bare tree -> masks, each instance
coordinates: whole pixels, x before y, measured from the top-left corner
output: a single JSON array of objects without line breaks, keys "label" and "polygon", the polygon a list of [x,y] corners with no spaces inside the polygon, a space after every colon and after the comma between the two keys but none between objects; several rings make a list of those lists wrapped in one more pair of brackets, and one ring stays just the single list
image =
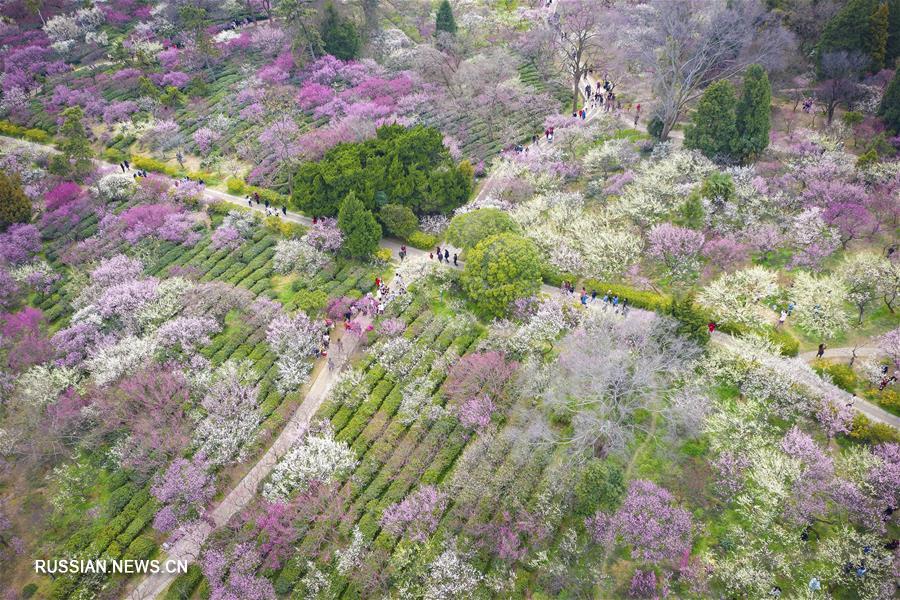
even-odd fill
[{"label": "bare tree", "polygon": [[557,33],[557,38],[565,69],[572,79],[573,92],[572,113],[576,112],[579,94],[580,83],[590,67],[594,52],[601,41],[601,12],[596,4],[582,0],[557,0],[559,4],[552,20],[552,25]]},{"label": "bare tree", "polygon": [[866,91],[860,83],[860,77],[870,63],[870,58],[860,53],[849,53],[844,50],[823,55],[821,59],[820,75],[821,79],[815,89],[815,97],[822,105],[829,125],[832,122],[836,108],[842,104],[849,110],[852,103],[862,97]]},{"label": "bare tree", "polygon": [[645,4],[629,7],[628,12],[619,16],[624,22],[611,28],[618,33],[617,45],[622,55],[620,59],[652,74],[656,100],[655,115],[661,119],[663,125],[660,137],[664,141],[687,105],[701,95],[704,89],[715,80],[733,78],[753,63],[758,63],[770,70],[778,68],[793,42],[793,36],[783,28],[777,15],[768,13],[758,0],[652,0]]},{"label": "bare tree", "polygon": [[[562,341],[556,368],[550,377],[544,396],[549,408],[554,414],[571,416],[573,432],[564,442],[572,446],[576,456],[587,456],[587,450],[600,455],[622,451],[640,425],[633,419],[637,410],[642,409],[658,412],[663,408],[663,393],[700,352],[694,344],[675,333],[676,324],[669,319],[649,314],[633,314],[626,319],[604,313],[598,313]],[[681,394],[676,412],[685,415],[704,411],[685,408],[685,404],[704,398],[698,394]]]}]

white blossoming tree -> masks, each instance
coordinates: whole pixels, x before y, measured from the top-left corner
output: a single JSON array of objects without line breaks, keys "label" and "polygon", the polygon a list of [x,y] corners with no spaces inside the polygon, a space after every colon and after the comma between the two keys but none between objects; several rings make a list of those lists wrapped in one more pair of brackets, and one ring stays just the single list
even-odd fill
[{"label": "white blossoming tree", "polygon": [[716,317],[723,322],[744,325],[756,326],[763,323],[764,315],[761,304],[764,299],[777,293],[778,289],[775,273],[763,267],[755,266],[732,273],[724,274],[706,286],[697,296],[697,301],[712,310]]},{"label": "white blossoming tree", "polygon": [[307,435],[300,443],[293,447],[283,459],[277,464],[263,490],[263,496],[271,502],[287,500],[295,491],[305,489],[312,482],[328,482],[354,468],[357,463],[356,455],[345,442],[337,442],[330,428],[326,428],[316,435]]},{"label": "white blossoming tree", "polygon": [[885,284],[891,280],[891,267],[889,261],[881,255],[869,251],[865,251],[847,257],[840,266],[838,272],[847,289],[849,301],[855,306],[858,312],[857,324],[861,324],[865,312],[872,304],[885,295]]},{"label": "white blossoming tree", "polygon": [[278,356],[276,363],[278,370],[277,388],[283,393],[291,391],[306,382],[312,369],[310,358],[315,355],[321,341],[325,323],[318,321],[312,321],[303,311],[298,311],[292,318],[282,314],[272,320],[267,331],[267,341]]},{"label": "white blossoming tree", "polygon": [[828,275],[818,278],[806,272],[800,271],[795,279],[792,291],[792,298],[796,305],[794,314],[798,326],[809,334],[822,339],[830,339],[848,327],[849,321],[846,306],[848,300],[846,287],[839,277]]}]

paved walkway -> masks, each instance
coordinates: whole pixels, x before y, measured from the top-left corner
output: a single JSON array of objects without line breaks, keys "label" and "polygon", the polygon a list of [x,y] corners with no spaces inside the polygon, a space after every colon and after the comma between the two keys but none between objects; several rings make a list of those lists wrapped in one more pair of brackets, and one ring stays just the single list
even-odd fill
[{"label": "paved walkway", "polygon": [[[842,358],[850,359],[855,354],[856,358],[870,358],[884,356],[885,354],[881,348],[870,346],[861,346],[857,348],[850,347],[826,348],[823,358],[827,360],[829,359]],[[817,351],[813,350],[799,354],[799,357],[808,362],[815,360],[817,356]]]},{"label": "paved walkway", "polygon": [[[873,421],[886,424],[900,430],[900,418],[886,411],[875,404],[845,391],[838,387],[825,381],[811,370],[804,369],[790,368],[792,361],[799,361],[805,364],[815,358],[815,351],[791,358],[785,357],[774,357],[767,363],[771,368],[779,370],[789,370],[793,374],[802,374],[797,381],[825,395],[832,397],[847,404]],[[734,337],[717,331],[713,333],[712,342],[723,346],[734,347]],[[837,348],[830,351],[826,351],[825,358],[829,358],[829,354],[849,357],[852,352],[852,348]],[[866,347],[869,356],[877,355],[877,349]],[[864,356],[862,347],[857,350],[857,356]]]},{"label": "paved walkway", "polygon": [[[312,418],[327,397],[330,390],[347,360],[359,343],[359,338],[350,334],[342,352],[332,357],[335,366],[331,370],[324,364],[312,382],[302,404],[297,408],[282,431],[265,453],[244,477],[223,499],[217,506],[208,512],[207,519],[193,527],[167,551],[167,559],[184,560],[190,563],[197,561],[203,545],[213,531],[224,525],[238,512],[247,506],[256,496],[260,484],[270,473],[277,463],[304,434]],[[176,579],[176,574],[158,573],[144,578],[127,597],[131,600],[149,600],[161,594]],[[366,317],[363,321],[364,327],[372,321]]]}]

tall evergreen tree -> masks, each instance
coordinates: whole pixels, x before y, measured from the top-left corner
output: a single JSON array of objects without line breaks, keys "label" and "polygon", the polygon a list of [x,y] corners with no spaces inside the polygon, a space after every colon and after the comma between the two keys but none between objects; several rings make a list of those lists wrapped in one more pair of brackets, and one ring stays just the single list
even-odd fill
[{"label": "tall evergreen tree", "polygon": [[883,0],[851,0],[826,24],[816,50],[820,61],[825,54],[838,51],[857,52],[867,55],[872,60],[871,69],[880,68],[879,59],[883,62],[885,55],[884,51],[886,40],[881,32],[888,27],[884,22],[884,14],[879,12],[879,7],[883,4]]},{"label": "tall evergreen tree", "polygon": [[80,106],[74,106],[63,110],[62,115],[64,120],[62,125],[59,129],[59,138],[58,147],[61,153],[56,155],[51,162],[51,171],[60,176],[71,177],[79,181],[91,172],[93,154],[83,121],[84,112]]},{"label": "tall evergreen tree", "polygon": [[710,158],[731,157],[732,145],[736,136],[736,100],[733,86],[728,80],[719,80],[710,85],[704,92],[692,117],[692,123],[685,132],[684,145],[688,148],[697,149]]},{"label": "tall evergreen tree", "polygon": [[31,201],[24,192],[18,175],[14,173],[10,175],[0,169],[0,230],[5,231],[8,226],[15,223],[24,223],[29,221],[31,217]]},{"label": "tall evergreen tree", "polygon": [[888,36],[886,50],[885,65],[890,68],[894,66],[897,59],[900,58],[900,0],[888,0]]},{"label": "tall evergreen tree", "polygon": [[348,19],[341,16],[332,4],[328,3],[325,8],[325,15],[320,29],[325,51],[335,57],[344,60],[349,60],[357,57],[360,46],[360,36],[354,24]]},{"label": "tall evergreen tree", "polygon": [[355,193],[351,191],[342,202],[338,214],[338,226],[344,236],[343,250],[348,255],[355,258],[364,258],[369,256],[377,249],[382,233],[381,227],[372,212],[366,209],[362,202],[356,197]]},{"label": "tall evergreen tree", "polygon": [[879,109],[879,114],[888,129],[896,134],[900,134],[900,69],[894,75],[882,99]]},{"label": "tall evergreen tree", "polygon": [[872,61],[872,69],[876,71],[884,68],[886,56],[888,39],[889,15],[888,5],[885,3],[881,3],[875,9],[870,17],[871,40],[870,41],[870,54]]},{"label": "tall evergreen tree", "polygon": [[438,8],[436,16],[436,29],[435,33],[441,32],[445,32],[456,35],[457,27],[451,6],[448,0],[442,0],[442,1]]},{"label": "tall evergreen tree", "polygon": [[742,93],[736,108],[736,136],[733,146],[733,152],[735,157],[743,161],[756,157],[766,148],[769,142],[769,134],[771,123],[771,88],[767,73],[760,65],[755,64],[748,67],[744,77]]}]

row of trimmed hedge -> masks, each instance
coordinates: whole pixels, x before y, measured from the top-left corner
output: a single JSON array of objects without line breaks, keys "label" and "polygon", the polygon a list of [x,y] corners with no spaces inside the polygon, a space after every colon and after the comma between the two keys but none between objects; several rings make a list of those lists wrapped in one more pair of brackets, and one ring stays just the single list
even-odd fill
[{"label": "row of trimmed hedge", "polygon": [[[688,328],[684,332],[696,339],[708,338],[708,334],[704,334],[707,323],[716,320],[700,307],[689,301],[678,302],[668,295],[646,290],[640,290],[623,284],[603,282],[595,279],[588,279],[581,282],[587,290],[595,290],[602,295],[608,292],[612,295],[627,300],[631,306],[673,316]],[[731,324],[717,324],[717,330],[739,336],[754,331],[763,335],[780,348],[783,356],[797,356],[799,349],[799,341],[786,331],[776,329],[769,325],[753,330],[747,327]],[[560,286],[564,279],[560,275]],[[575,281],[576,277],[569,280]]]}]

